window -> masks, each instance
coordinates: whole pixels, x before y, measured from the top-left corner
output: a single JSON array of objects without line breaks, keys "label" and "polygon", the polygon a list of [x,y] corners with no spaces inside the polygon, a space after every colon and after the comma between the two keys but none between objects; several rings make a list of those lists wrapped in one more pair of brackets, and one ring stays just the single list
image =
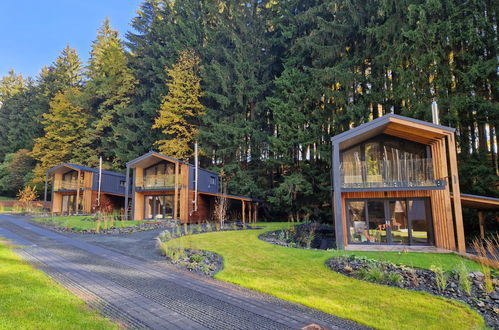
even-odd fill
[{"label": "window", "polygon": [[170,188],[174,186],[175,182],[175,165],[171,163],[164,161],[145,169],[144,174],[144,187],[153,189],[157,188]]},{"label": "window", "polygon": [[215,186],[216,182],[216,178],[214,176],[210,176],[210,186]]},{"label": "window", "polygon": [[126,181],[121,180],[120,182],[120,186],[123,187],[125,187],[126,183]]}]

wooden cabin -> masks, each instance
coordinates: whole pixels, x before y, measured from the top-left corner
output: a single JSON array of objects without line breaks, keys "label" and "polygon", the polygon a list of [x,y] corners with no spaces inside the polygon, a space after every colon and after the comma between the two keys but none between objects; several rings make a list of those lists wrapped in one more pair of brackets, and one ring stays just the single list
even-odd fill
[{"label": "wooden cabin", "polygon": [[350,245],[360,244],[369,245],[428,245],[451,250],[465,251],[465,246],[455,138],[455,129],[393,114],[389,114],[332,137],[332,181],[335,229],[338,248],[342,249]]},{"label": "wooden cabin", "polygon": [[47,170],[46,174],[45,189],[45,200],[47,200],[47,184],[50,178],[52,183],[51,202],[51,212],[57,213],[72,214],[82,213],[89,214],[98,211],[109,213],[123,210],[125,194],[125,186],[126,182],[125,175],[111,171],[102,171],[99,181],[99,170],[94,168],[87,167],[75,164],[65,163]]},{"label": "wooden cabin", "polygon": [[257,216],[258,201],[251,198],[220,193],[220,179],[217,173],[200,168],[196,169],[194,165],[152,151],[127,163],[126,181],[131,182],[132,194],[126,196],[125,205],[130,205],[129,199],[131,198],[130,218],[134,220],[148,220],[179,219],[181,223],[200,223],[214,219],[215,205],[217,198],[224,198],[228,201],[229,207],[228,213],[231,219],[237,219],[243,222],[256,222]]}]

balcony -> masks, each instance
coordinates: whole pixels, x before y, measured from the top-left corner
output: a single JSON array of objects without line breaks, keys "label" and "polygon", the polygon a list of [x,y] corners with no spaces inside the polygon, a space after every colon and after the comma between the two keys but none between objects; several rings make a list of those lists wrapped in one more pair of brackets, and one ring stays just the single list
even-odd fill
[{"label": "balcony", "polygon": [[143,185],[139,185],[135,187],[136,191],[167,191],[175,189],[175,175],[147,175],[144,179]]},{"label": "balcony", "polygon": [[422,188],[427,187],[431,189],[444,187],[446,181],[442,180],[434,179],[432,159],[429,158],[425,159],[402,159],[374,161],[363,161],[341,162],[341,183],[343,189],[372,189],[395,188]]},{"label": "balcony", "polygon": [[75,182],[62,181],[55,187],[55,191],[75,191],[79,188],[79,189],[82,189],[82,185],[80,185],[80,187],[77,186],[79,185]]}]

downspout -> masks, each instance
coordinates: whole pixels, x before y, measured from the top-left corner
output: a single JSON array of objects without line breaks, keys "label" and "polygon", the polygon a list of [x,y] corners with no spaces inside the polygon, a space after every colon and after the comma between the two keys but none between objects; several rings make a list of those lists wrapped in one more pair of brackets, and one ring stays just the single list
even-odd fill
[{"label": "downspout", "polygon": [[102,155],[99,159],[99,172],[98,189],[97,206],[100,207],[101,191],[102,167]]},{"label": "downspout", "polygon": [[199,171],[199,166],[198,147],[198,143],[196,140],[194,148],[196,149],[194,150],[195,156],[195,183],[194,188],[195,186],[194,203],[194,212],[197,212],[198,208],[198,191]]}]

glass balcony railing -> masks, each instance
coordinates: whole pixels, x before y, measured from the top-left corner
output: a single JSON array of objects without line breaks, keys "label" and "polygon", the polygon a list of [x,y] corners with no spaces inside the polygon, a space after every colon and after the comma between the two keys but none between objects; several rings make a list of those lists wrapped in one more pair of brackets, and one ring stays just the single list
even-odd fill
[{"label": "glass balcony railing", "polygon": [[430,187],[439,187],[444,185],[444,181],[434,179],[433,171],[432,158],[426,159],[408,159],[363,161],[341,162],[341,178],[342,188],[352,189],[373,188],[391,188]]},{"label": "glass balcony railing", "polygon": [[175,175],[149,175],[144,178],[143,185],[136,186],[136,190],[140,191],[143,190],[171,190],[175,189]]},{"label": "glass balcony railing", "polygon": [[[59,184],[56,188],[56,190],[69,190],[69,191],[78,189],[78,184],[75,182],[69,182],[63,181],[59,183]],[[81,184],[79,188],[82,189],[82,185]]]}]

